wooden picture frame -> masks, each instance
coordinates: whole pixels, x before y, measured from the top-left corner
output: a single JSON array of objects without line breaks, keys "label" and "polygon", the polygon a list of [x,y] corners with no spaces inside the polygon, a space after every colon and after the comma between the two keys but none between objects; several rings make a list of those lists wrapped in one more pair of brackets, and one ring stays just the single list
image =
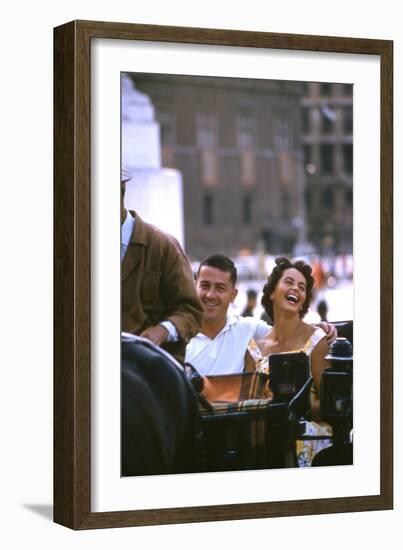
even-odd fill
[{"label": "wooden picture frame", "polygon": [[[393,190],[393,42],[380,40],[283,34],[84,21],[73,21],[54,29],[54,316],[54,521],[74,529],[82,529],[194,522],[391,509],[393,505],[393,361],[393,277]],[[91,44],[93,38],[108,38],[120,40],[135,40],[321,52],[348,53],[380,56],[381,76],[381,172],[380,193],[381,273],[380,282],[381,304],[380,335],[382,352],[380,410],[381,437],[380,476],[380,493],[376,495],[349,497],[141,510],[91,512],[91,390],[91,237],[90,232],[91,210],[91,153],[90,130]]]}]

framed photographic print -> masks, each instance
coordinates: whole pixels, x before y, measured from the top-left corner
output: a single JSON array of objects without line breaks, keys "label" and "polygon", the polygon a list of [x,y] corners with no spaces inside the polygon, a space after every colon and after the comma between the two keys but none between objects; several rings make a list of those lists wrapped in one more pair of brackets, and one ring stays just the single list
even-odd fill
[{"label": "framed photographic print", "polygon": [[[392,370],[392,265],[392,198],[393,45],[391,41],[82,21],[74,21],[54,29],[54,190],[55,196],[54,323],[54,520],[73,529],[81,529],[390,509],[393,505]],[[174,237],[190,259],[195,274],[202,259],[218,252],[233,259],[238,271],[238,297],[230,300],[235,314],[242,313],[249,295],[258,299],[277,256],[303,257],[312,265],[316,288],[307,322],[316,323],[327,305],[329,321],[354,321],[354,332],[347,333],[354,347],[354,411],[339,397],[346,387],[352,397],[352,368],[347,383],[333,385],[327,396],[328,414],[346,415],[351,421],[347,435],[353,459],[316,468],[304,467],[304,444],[297,462],[278,461],[258,463],[243,458],[236,468],[200,465],[188,470],[122,472],[121,420],[125,386],[121,378],[121,331],[134,333],[121,315],[121,295],[125,266],[121,258],[122,189],[118,177],[124,184],[124,212],[135,210],[135,225],[143,219]],[[234,433],[246,418],[224,416],[227,433]],[[153,306],[154,294],[143,289],[142,296]],[[218,305],[209,301],[203,311],[205,317]],[[233,439],[225,455],[234,458]],[[263,312],[253,304],[255,318]],[[147,284],[157,275],[150,269]]]}]

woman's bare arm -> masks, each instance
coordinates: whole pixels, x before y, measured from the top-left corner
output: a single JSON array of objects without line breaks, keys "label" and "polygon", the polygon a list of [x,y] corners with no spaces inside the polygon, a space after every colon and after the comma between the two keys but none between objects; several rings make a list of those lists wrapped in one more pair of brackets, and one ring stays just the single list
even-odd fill
[{"label": "woman's bare arm", "polygon": [[315,388],[317,392],[317,398],[312,398],[312,416],[314,420],[320,420],[319,414],[320,402],[319,398],[320,394],[321,377],[324,370],[329,366],[327,361],[324,357],[328,354],[329,347],[325,336],[317,345],[313,351],[311,355],[311,369]]}]

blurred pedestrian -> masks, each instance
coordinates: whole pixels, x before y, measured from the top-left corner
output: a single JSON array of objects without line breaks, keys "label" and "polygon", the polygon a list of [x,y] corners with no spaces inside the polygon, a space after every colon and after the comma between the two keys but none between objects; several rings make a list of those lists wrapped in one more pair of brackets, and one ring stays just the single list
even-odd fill
[{"label": "blurred pedestrian", "polygon": [[262,320],[271,326],[273,325],[273,321],[270,317],[266,311],[263,311],[260,318]]},{"label": "blurred pedestrian", "polygon": [[254,310],[257,304],[257,292],[253,289],[248,289],[247,292],[247,302],[245,307],[241,314],[242,317],[253,317],[254,315]]},{"label": "blurred pedestrian", "polygon": [[317,305],[317,313],[319,314],[321,321],[327,321],[328,306],[326,300],[320,300],[318,304]]},{"label": "blurred pedestrian", "polygon": [[311,266],[312,270],[312,276],[314,280],[315,284],[314,289],[318,291],[322,289],[325,284],[325,275],[323,267],[319,258],[315,258],[312,262]]}]

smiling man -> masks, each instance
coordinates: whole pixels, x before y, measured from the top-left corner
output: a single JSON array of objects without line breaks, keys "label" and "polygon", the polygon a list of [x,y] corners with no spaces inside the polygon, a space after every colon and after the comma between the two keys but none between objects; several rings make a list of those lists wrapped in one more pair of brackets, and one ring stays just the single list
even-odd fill
[{"label": "smiling man", "polygon": [[[196,279],[196,291],[203,307],[204,317],[201,331],[191,339],[186,348],[185,361],[193,365],[201,375],[211,375],[239,373],[244,371],[247,347],[251,339],[259,340],[264,338],[272,328],[264,321],[249,317],[237,317],[228,312],[229,306],[236,298],[238,291],[236,287],[237,271],[234,263],[226,256],[219,254],[215,254],[204,259],[199,266]],[[333,325],[321,322],[320,326],[328,333],[327,338],[330,343],[338,335]]]},{"label": "smiling man", "polygon": [[252,338],[259,339],[263,338],[272,328],[264,322],[250,317],[236,317],[228,313],[229,306],[236,298],[238,291],[236,287],[237,270],[233,262],[228,258],[220,254],[215,254],[203,260],[198,269],[196,281],[196,290],[204,311],[204,317],[201,331],[187,344],[185,361],[190,363],[203,375],[238,373],[244,371],[245,356],[248,344]]}]

